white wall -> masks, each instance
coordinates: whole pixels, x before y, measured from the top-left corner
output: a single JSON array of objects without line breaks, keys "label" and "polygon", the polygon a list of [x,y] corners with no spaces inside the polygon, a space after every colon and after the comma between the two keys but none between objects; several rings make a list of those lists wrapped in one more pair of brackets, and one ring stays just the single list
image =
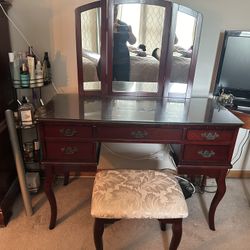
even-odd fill
[{"label": "white wall", "polygon": [[[38,55],[42,57],[44,51],[48,51],[51,59],[53,70],[53,81],[58,92],[77,92],[77,76],[76,57],[74,12],[75,8],[88,2],[87,0],[42,0],[38,1],[22,0],[12,0],[12,7],[9,12],[11,17],[26,36]],[[249,25],[250,21],[249,11],[250,7],[250,0],[244,0],[239,1],[231,0],[211,0],[207,1],[203,0],[176,0],[175,2],[185,5],[202,13],[204,18],[203,21],[202,32],[197,67],[193,91],[193,96],[208,96],[212,80],[218,43],[221,32],[227,29],[250,29]],[[13,50],[18,51],[27,50],[27,46],[18,33],[11,27],[11,37]],[[236,169],[241,168],[242,159],[237,164]],[[238,141],[242,139],[242,131]]]},{"label": "white wall", "polygon": [[240,129],[239,132],[236,143],[233,156],[232,158],[233,170],[250,170],[250,159],[249,154],[250,148],[249,135],[250,131],[245,129]]},{"label": "white wall", "polygon": [[206,95],[209,91],[213,70],[215,59],[220,33],[227,29],[234,29],[239,30],[250,29],[249,25],[250,19],[249,13],[250,5],[250,1],[246,0],[241,0],[237,1],[231,0],[211,0],[207,1],[203,0],[176,0],[175,2],[179,3],[192,8],[202,13],[203,15],[203,20],[202,33],[199,52],[197,69],[195,77],[193,92],[193,96],[202,96]]}]

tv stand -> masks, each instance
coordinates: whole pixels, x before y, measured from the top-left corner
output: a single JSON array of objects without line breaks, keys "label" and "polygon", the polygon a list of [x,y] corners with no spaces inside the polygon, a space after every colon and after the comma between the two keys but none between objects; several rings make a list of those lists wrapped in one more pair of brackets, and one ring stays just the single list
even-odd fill
[{"label": "tv stand", "polygon": [[243,110],[248,110],[250,114],[250,99],[243,98],[239,98],[235,97],[233,101],[233,105],[238,111],[238,109]]},{"label": "tv stand", "polygon": [[241,127],[245,129],[250,129],[250,107],[240,107],[239,109],[239,106],[236,110],[232,109],[230,109],[231,112],[241,120],[244,122],[244,125]]},{"label": "tv stand", "polygon": [[246,113],[244,114],[249,114],[250,116],[250,107],[242,106],[237,106],[235,110],[239,112]]}]

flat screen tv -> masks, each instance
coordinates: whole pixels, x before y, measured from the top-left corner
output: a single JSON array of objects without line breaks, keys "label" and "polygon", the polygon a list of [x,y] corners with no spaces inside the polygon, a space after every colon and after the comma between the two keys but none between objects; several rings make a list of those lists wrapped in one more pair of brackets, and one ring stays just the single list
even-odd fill
[{"label": "flat screen tv", "polygon": [[234,105],[240,107],[250,107],[250,31],[225,31],[218,70],[215,87],[214,95],[220,95],[223,90],[227,94],[231,93],[234,97]]}]

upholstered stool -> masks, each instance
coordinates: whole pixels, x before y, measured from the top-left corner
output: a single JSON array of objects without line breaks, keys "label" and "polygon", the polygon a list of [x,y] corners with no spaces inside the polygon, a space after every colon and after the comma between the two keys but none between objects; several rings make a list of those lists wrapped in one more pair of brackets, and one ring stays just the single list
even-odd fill
[{"label": "upholstered stool", "polygon": [[188,211],[185,199],[178,183],[173,174],[164,170],[130,170],[120,169],[118,170],[103,170],[98,172],[95,178],[92,197],[91,214],[95,218],[94,231],[94,237],[96,249],[100,250],[103,249],[102,237],[104,230],[104,225],[120,219],[144,219],[148,218],[153,219],[158,219],[161,225],[161,229],[165,231],[165,225],[169,223],[172,224],[172,238],[169,250],[177,249],[181,239],[182,231],[182,219],[188,216]]}]

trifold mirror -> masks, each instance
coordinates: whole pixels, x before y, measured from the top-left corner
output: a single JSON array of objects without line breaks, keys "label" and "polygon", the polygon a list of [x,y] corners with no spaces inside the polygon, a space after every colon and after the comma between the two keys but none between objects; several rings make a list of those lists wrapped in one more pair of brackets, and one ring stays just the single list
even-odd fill
[{"label": "trifold mirror", "polygon": [[78,83],[80,95],[100,95],[104,96],[111,95],[127,95],[189,98],[191,95],[197,57],[201,27],[202,17],[200,13],[191,9],[169,1],[159,0],[111,0],[107,2],[102,0],[94,2],[78,7],[75,12],[76,22],[77,61],[78,69]]}]

